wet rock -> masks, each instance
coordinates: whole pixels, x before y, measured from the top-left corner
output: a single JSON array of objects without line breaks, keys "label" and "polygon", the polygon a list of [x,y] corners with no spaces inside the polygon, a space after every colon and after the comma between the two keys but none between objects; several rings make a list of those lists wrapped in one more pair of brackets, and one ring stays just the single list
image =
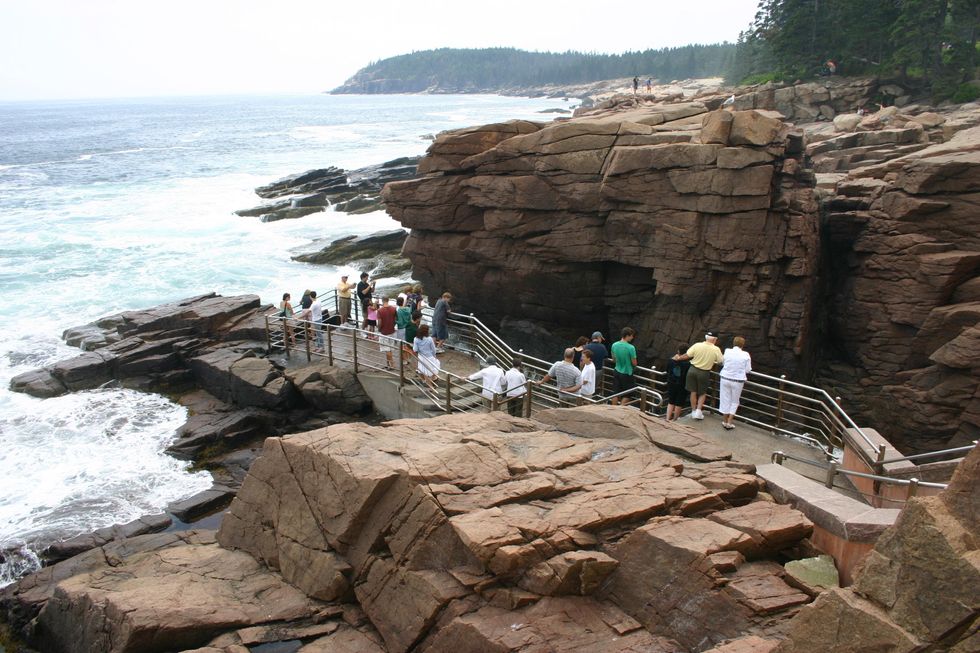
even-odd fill
[{"label": "wet rock", "polygon": [[[340,265],[345,265],[371,271],[376,276],[392,276],[392,266],[397,266],[404,270],[410,269],[410,262],[401,257],[401,251],[408,234],[402,229],[378,232],[365,236],[349,236],[335,240],[319,251],[293,256],[293,260],[310,263]],[[387,269],[387,273],[380,273],[376,271],[383,266]]]},{"label": "wet rock", "polygon": [[46,564],[53,564],[72,557],[88,550],[103,546],[109,542],[122,540],[140,535],[162,531],[171,525],[172,521],[170,517],[165,514],[148,515],[124,524],[99,529],[89,534],[79,535],[50,545],[44,549],[43,554]]},{"label": "wet rock", "polygon": [[271,222],[289,219],[297,219],[325,210],[321,207],[313,206],[305,206],[303,207],[282,209],[262,214],[259,217],[262,222]]},{"label": "wet rock", "polygon": [[193,521],[207,514],[215,512],[227,506],[235,496],[236,491],[230,488],[218,485],[214,485],[209,489],[172,503],[167,506],[167,511],[185,523]]},{"label": "wet rock", "polygon": [[16,375],[11,379],[9,386],[11,391],[24,393],[39,398],[43,398],[59,396],[68,392],[69,388],[48,369],[38,369]]}]

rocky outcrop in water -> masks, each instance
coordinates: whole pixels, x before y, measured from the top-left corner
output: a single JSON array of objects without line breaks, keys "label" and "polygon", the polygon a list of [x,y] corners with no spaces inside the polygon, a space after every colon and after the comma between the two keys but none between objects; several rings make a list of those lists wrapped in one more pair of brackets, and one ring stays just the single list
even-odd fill
[{"label": "rocky outcrop in water", "polygon": [[264,222],[298,218],[325,210],[328,206],[334,206],[336,210],[352,214],[362,214],[385,209],[379,194],[382,188],[388,182],[413,178],[420,157],[404,157],[383,163],[350,171],[335,167],[311,170],[288,176],[255,189],[256,194],[261,198],[278,200],[254,208],[238,210],[236,214],[245,217],[258,217]]},{"label": "rocky outcrop in water", "polygon": [[703,439],[696,431],[622,407],[547,410],[532,421],[495,413],[388,422],[379,426],[345,425],[267,440],[221,527],[216,548],[205,532],[136,537],[125,544],[112,543],[39,572],[0,594],[0,599],[21,625],[37,615],[28,634],[54,651],[70,650],[75,642],[114,652],[192,649],[238,651],[233,647],[288,640],[302,642],[304,651],[522,651],[555,650],[687,652],[748,634],[767,641],[787,630],[789,620],[812,597],[789,585],[780,561],[807,553],[811,524],[801,513],[763,498],[752,466],[730,462],[731,454]]},{"label": "rocky outcrop in water", "polygon": [[[291,258],[296,261],[319,264],[345,265],[369,272],[373,278],[386,278],[403,276],[411,272],[411,262],[401,256],[402,247],[409,234],[405,230],[397,229],[388,231],[377,232],[364,236],[353,235],[334,240],[318,251],[296,255]],[[320,242],[314,242],[312,246],[319,246]]]}]

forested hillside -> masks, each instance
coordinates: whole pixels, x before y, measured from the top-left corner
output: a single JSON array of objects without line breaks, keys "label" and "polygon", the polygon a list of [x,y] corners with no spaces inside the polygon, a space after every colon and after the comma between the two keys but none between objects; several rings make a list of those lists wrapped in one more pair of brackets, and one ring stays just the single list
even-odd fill
[{"label": "forested hillside", "polygon": [[415,52],[378,61],[360,70],[332,93],[383,93],[441,91],[478,91],[541,86],[555,84],[573,84],[636,76],[666,81],[696,77],[719,76],[733,64],[734,44],[697,45],[619,54],[529,52],[512,48],[464,49],[445,48]]},{"label": "forested hillside", "polygon": [[960,85],[974,77],[977,60],[977,34],[980,21],[980,2],[976,0],[761,0],[755,21],[740,37],[733,65],[726,77],[731,82],[808,78],[821,73],[827,60],[835,61],[839,74],[872,74],[920,81],[923,88],[941,99],[974,92]]}]

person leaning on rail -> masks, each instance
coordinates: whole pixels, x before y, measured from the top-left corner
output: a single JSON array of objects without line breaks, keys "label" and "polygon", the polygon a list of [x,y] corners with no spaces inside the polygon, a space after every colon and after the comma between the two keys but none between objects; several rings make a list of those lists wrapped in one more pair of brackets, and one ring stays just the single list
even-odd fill
[{"label": "person leaning on rail", "polygon": [[686,382],[686,388],[690,393],[691,411],[691,418],[697,420],[704,420],[703,408],[705,404],[710,383],[710,373],[714,366],[722,363],[724,359],[721,351],[716,345],[718,338],[716,332],[709,330],[705,332],[704,341],[691,346],[685,354],[677,354],[673,360],[691,360],[691,367],[688,372]]}]

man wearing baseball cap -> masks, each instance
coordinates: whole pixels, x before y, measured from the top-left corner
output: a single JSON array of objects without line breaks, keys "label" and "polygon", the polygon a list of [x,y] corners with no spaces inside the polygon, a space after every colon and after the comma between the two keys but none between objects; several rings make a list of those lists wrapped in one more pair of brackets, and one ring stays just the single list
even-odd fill
[{"label": "man wearing baseball cap", "polygon": [[338,312],[341,320],[341,324],[345,324],[350,320],[351,304],[351,291],[354,287],[354,284],[348,284],[348,274],[342,275],[340,283],[337,284],[336,291],[338,299]]},{"label": "man wearing baseball cap", "polygon": [[605,345],[603,344],[605,339],[600,331],[595,331],[591,336],[591,341],[585,345],[585,349],[588,349],[592,355],[592,362],[595,367],[595,397],[600,396],[604,386],[603,379],[603,369],[605,360],[609,358],[609,353]]},{"label": "man wearing baseball cap", "polygon": [[704,419],[703,409],[707,396],[710,380],[710,372],[715,365],[720,364],[724,361],[723,354],[716,344],[718,338],[716,332],[709,330],[705,332],[704,341],[692,345],[685,354],[675,356],[675,360],[690,360],[691,367],[687,375],[686,388],[690,393],[692,419],[700,420]]}]

